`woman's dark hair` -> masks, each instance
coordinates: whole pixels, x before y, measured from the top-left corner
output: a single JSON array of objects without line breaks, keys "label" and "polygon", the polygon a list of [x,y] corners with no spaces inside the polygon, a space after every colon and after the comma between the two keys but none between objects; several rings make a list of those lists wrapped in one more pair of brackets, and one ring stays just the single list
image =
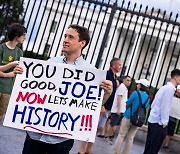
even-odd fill
[{"label": "woman's dark hair", "polygon": [[27,29],[22,25],[18,23],[15,23],[11,24],[8,28],[7,36],[10,41],[12,41],[15,37],[19,37],[25,34],[26,32],[27,34]]},{"label": "woman's dark hair", "polygon": [[173,70],[172,70],[171,74],[171,78],[174,78],[176,76],[180,76],[180,70],[179,69],[175,69]]},{"label": "woman's dark hair", "polygon": [[141,86],[140,90],[143,91],[147,92],[148,93],[149,92],[149,88],[140,83],[141,85]]}]

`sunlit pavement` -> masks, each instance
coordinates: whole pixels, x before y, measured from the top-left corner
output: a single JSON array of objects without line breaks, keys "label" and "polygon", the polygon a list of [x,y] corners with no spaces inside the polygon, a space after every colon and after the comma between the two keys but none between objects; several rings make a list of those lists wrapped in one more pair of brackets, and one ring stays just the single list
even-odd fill
[{"label": "sunlit pavement", "polygon": [[[16,129],[11,128],[0,125],[0,154],[21,154],[22,152],[23,144],[25,137],[26,134],[25,131],[23,131]],[[93,154],[112,154],[112,151],[113,145],[108,144],[110,143],[105,142],[103,138],[100,138],[96,137],[96,140],[93,146]],[[132,148],[132,154],[142,154],[144,147],[144,143],[142,143],[135,141]],[[74,145],[70,153],[71,154],[77,154],[80,145],[80,141],[78,141],[76,140]],[[162,151],[158,153],[160,154],[174,154],[176,153],[166,150],[160,150]]]}]

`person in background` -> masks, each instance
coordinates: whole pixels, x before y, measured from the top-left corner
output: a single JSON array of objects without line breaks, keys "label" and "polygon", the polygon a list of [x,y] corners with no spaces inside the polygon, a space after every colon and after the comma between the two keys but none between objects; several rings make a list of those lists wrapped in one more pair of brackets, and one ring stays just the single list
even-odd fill
[{"label": "person in background", "polygon": [[[106,79],[112,82],[113,87],[112,88],[112,92],[110,96],[102,106],[98,125],[97,132],[101,131],[102,133],[108,119],[112,105],[114,98],[115,93],[117,88],[116,75],[122,68],[122,63],[120,59],[118,58],[113,58],[110,62],[110,68],[107,72]],[[78,154],[82,154],[87,153],[85,154],[90,154],[92,153],[92,149],[93,143],[89,142],[81,142],[81,145]]]},{"label": "person in background", "polygon": [[130,86],[131,82],[131,77],[129,76],[124,76],[123,79],[123,81],[117,89],[115,95],[114,101],[112,106],[111,113],[110,124],[108,128],[107,134],[105,138],[106,142],[110,143],[111,144],[113,143],[113,139],[112,137],[117,127],[118,126],[119,126],[124,113],[126,109],[126,103],[128,99],[128,87]]},{"label": "person in background", "polygon": [[157,154],[159,151],[166,135],[167,124],[168,124],[171,106],[173,97],[176,89],[175,87],[180,84],[180,70],[178,69],[174,69],[171,73],[171,77],[170,82],[160,88],[156,94],[151,106],[151,109],[150,114],[148,120],[148,129],[145,147],[144,152],[144,154]]},{"label": "person in background", "polygon": [[115,94],[117,87],[117,83],[116,78],[117,78],[116,74],[120,72],[122,68],[122,61],[118,58],[113,58],[110,62],[110,68],[107,72],[106,80],[107,79],[111,81],[112,81],[113,85],[113,90],[111,95],[104,105],[102,106],[102,110],[99,120],[98,129],[98,133],[101,132],[101,134],[96,135],[99,137],[103,137],[104,139],[105,135],[105,130],[107,130],[107,124],[106,124],[108,120],[109,115],[110,117],[111,111],[110,113],[114,99]]},{"label": "person in background", "polygon": [[13,67],[15,67],[18,63],[19,59],[23,56],[23,52],[17,45],[23,43],[25,39],[27,31],[25,27],[18,23],[13,23],[8,27],[7,38],[8,36],[8,41],[0,45],[0,65],[1,69],[0,76],[0,123],[2,120],[3,116],[6,112],[10,97],[14,81],[13,79],[15,75],[13,71]]},{"label": "person in background", "polygon": [[[70,25],[65,33],[63,43],[62,52],[64,53],[63,56],[53,57],[47,61],[59,63],[69,64],[77,66],[82,66],[87,68],[95,68],[95,67],[83,59],[82,54],[82,50],[87,46],[90,39],[89,34],[89,32],[87,28],[75,24],[71,24],[73,25]],[[33,132],[27,132],[26,138],[25,140],[22,154],[69,154],[70,151],[73,146],[74,141],[75,140],[66,138],[37,133]],[[107,80],[103,80],[100,86],[105,91],[103,101],[105,102],[108,98],[110,95],[112,91],[112,85],[111,81]],[[20,74],[23,72],[22,67],[18,66],[13,70],[17,73]]]},{"label": "person in background", "polygon": [[[127,102],[127,105],[128,107],[124,113],[124,117],[122,119],[119,133],[114,146],[113,153],[114,154],[130,154],[131,149],[134,137],[138,128],[138,127],[131,124],[130,120],[131,114],[133,115],[139,106],[140,105],[140,101],[137,92],[138,91],[142,100],[142,104],[145,104],[146,109],[148,108],[149,104],[149,97],[147,93],[149,85],[149,82],[145,79],[139,79],[141,80],[136,80],[137,91],[133,92],[130,96]],[[126,137],[125,141],[126,142],[122,150],[122,144],[125,137]],[[132,109],[132,114],[131,111],[131,107]]]},{"label": "person in background", "polygon": [[[173,117],[172,118],[170,115],[169,120],[167,127],[167,133],[164,141],[164,145],[163,148],[165,149],[169,148],[170,140],[171,140],[171,136],[175,135],[174,134],[176,123],[177,119]],[[176,89],[176,91],[173,98],[173,102],[178,101],[176,102],[180,101],[180,85],[178,85]]]}]

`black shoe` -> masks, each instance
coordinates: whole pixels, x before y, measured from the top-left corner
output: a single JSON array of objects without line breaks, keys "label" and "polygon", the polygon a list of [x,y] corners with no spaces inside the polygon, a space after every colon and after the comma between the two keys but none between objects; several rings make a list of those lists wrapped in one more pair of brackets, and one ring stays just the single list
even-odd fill
[{"label": "black shoe", "polygon": [[104,138],[106,136],[102,135],[97,135],[97,137]]},{"label": "black shoe", "polygon": [[166,149],[170,148],[166,145],[162,147],[164,148],[162,149]]}]

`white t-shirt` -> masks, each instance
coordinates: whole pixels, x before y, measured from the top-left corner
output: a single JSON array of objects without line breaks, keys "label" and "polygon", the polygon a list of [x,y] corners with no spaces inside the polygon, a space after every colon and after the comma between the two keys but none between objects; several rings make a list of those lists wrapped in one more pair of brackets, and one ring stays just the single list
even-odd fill
[{"label": "white t-shirt", "polygon": [[120,104],[120,112],[123,113],[125,112],[126,108],[126,104],[128,97],[128,90],[126,86],[125,87],[124,83],[121,83],[119,87],[117,88],[114,99],[111,111],[111,113],[117,113],[118,110],[117,103],[118,96],[122,95],[120,96],[122,96]]}]

